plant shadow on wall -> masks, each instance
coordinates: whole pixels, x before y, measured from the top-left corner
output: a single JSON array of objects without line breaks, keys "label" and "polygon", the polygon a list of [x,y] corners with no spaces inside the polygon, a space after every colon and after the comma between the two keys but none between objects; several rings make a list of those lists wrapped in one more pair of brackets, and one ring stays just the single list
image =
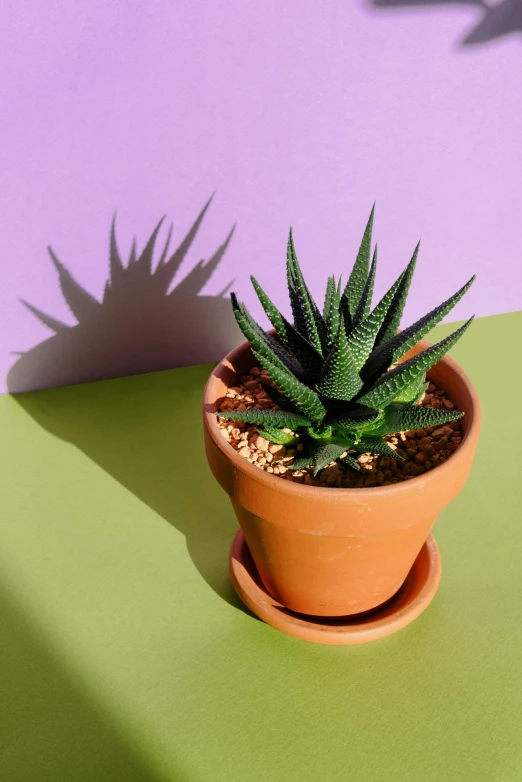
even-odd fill
[{"label": "plant shadow on wall", "polygon": [[64,298],[78,324],[69,326],[46,314],[31,304],[22,302],[54,335],[21,355],[8,372],[7,387],[10,393],[68,385],[148,372],[218,360],[241,340],[226,294],[230,285],[217,295],[201,295],[201,291],[216,270],[232,238],[233,228],[224,242],[207,262],[201,261],[170,291],[172,282],[196,236],[212,198],[205,205],[187,234],[175,251],[169,254],[172,225],[158,262],[153,264],[154,249],[163,220],[156,227],[139,257],[134,242],[127,265],[123,264],[116,242],[115,219],[111,227],[109,264],[110,272],[101,303],[83,288],[49,248]]},{"label": "plant shadow on wall", "polygon": [[479,14],[477,22],[460,42],[460,46],[468,46],[486,43],[509,34],[522,32],[522,0],[370,0],[371,7],[381,9],[418,8],[434,8],[448,6],[475,7]]}]

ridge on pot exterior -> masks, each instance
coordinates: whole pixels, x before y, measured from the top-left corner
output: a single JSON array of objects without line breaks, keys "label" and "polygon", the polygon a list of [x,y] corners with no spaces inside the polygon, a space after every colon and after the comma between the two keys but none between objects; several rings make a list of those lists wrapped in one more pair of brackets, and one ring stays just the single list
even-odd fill
[{"label": "ridge on pot exterior", "polygon": [[[372,252],[373,208],[351,273],[343,291],[340,280],[329,277],[323,310],[319,310],[304,280],[295,250],[292,229],[288,238],[286,272],[293,324],[284,317],[252,276],[253,287],[275,331],[266,332],[232,293],[231,297],[235,318],[248,342],[229,354],[212,374],[205,390],[204,409],[206,452],[213,474],[229,495],[262,582],[273,597],[293,612],[318,616],[346,616],[370,611],[390,599],[401,587],[441,509],[462,489],[470,471],[478,435],[480,411],[477,396],[461,368],[445,354],[466,332],[473,318],[432,347],[422,339],[457,304],[474,281],[474,276],[451,297],[401,332],[400,323],[418,256],[418,244],[407,267],[372,310],[372,297],[377,265],[377,245]],[[296,446],[299,456],[288,469],[313,469],[314,476],[337,459],[350,469],[361,471],[357,453],[382,454],[396,461],[405,457],[382,438],[394,433],[441,424],[463,416],[464,439],[449,461],[404,483],[368,488],[326,488],[297,483],[267,474],[238,454],[221,436],[216,416],[255,425],[262,437],[275,444]],[[223,410],[217,407],[229,389],[256,364],[260,364],[275,385],[261,384],[275,407]],[[418,406],[427,386],[427,378],[449,394],[453,403],[451,410]]]},{"label": "ridge on pot exterior", "polygon": [[[229,496],[263,584],[273,597],[292,611],[317,616],[344,616],[371,610],[390,599],[402,585],[441,510],[453,500],[464,486],[470,472],[478,439],[481,413],[478,396],[467,376],[451,357],[446,356],[428,372],[428,378],[448,392],[458,409],[466,413],[462,420],[464,435],[462,444],[448,461],[427,473],[400,484],[362,489],[338,489],[314,487],[288,481],[263,472],[238,454],[222,437],[216,417],[218,403],[232,385],[256,363],[248,342],[244,343],[227,355],[212,373],[205,388],[203,410],[206,454],[212,473]],[[429,343],[421,340],[404,358],[408,358],[429,347]]]}]

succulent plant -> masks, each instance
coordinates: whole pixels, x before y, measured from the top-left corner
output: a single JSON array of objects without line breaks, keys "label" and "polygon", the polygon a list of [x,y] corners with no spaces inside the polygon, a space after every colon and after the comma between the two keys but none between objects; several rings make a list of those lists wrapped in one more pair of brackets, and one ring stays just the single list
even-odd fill
[{"label": "succulent plant", "polygon": [[377,264],[377,247],[371,252],[374,213],[372,209],[355,262],[346,286],[332,276],[328,280],[323,310],[319,310],[305,282],[297,259],[291,228],[288,241],[286,271],[293,323],[284,318],[253,276],[251,280],[263,308],[275,331],[275,336],[265,331],[232,292],[231,297],[235,317],[257,360],[267,371],[276,387],[264,384],[265,391],[279,409],[218,412],[219,416],[255,425],[261,435],[273,443],[289,445],[298,441],[304,445],[302,456],[290,469],[302,469],[313,465],[314,475],[336,459],[359,471],[360,466],[353,454],[370,452],[398,459],[402,458],[382,437],[402,431],[443,424],[462,416],[461,412],[422,407],[418,404],[427,386],[425,373],[437,363],[467,330],[473,317],[446,338],[401,363],[396,363],[451,310],[471,286],[474,276],[455,294],[407,328],[398,331],[419,251],[418,244],[407,267],[373,310],[371,304]]}]

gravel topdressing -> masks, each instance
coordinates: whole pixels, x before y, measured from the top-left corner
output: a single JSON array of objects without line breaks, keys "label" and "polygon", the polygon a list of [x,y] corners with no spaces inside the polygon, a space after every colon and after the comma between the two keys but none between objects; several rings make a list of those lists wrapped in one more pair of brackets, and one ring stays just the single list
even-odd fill
[{"label": "gravel topdressing", "polygon": [[[334,462],[323,469],[314,478],[312,467],[294,472],[288,469],[301,454],[302,444],[287,448],[281,445],[271,444],[257,432],[254,426],[226,419],[218,418],[221,434],[238,453],[258,468],[287,480],[322,487],[349,488],[359,488],[390,485],[409,480],[430,470],[446,461],[458,448],[462,441],[461,419],[456,420],[446,425],[397,433],[382,438],[406,460],[398,461],[382,455],[350,453],[361,463],[361,473],[339,462]],[[267,371],[254,366],[249,374],[245,375],[237,386],[231,387],[218,406],[220,411],[255,409],[278,409],[262,388],[259,380],[273,385]],[[452,410],[456,407],[443,390],[431,383],[421,401],[422,406]]]}]

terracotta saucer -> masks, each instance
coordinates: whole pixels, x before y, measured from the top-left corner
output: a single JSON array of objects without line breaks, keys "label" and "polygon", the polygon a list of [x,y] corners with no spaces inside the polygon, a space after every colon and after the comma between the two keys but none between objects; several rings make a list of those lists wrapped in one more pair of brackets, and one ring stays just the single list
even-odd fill
[{"label": "terracotta saucer", "polygon": [[392,634],[415,620],[428,606],[436,593],[441,578],[441,562],[439,550],[433,536],[429,535],[400,590],[387,602],[373,611],[353,616],[329,618],[308,616],[290,611],[271,596],[262,584],[241,529],[234,536],[230,552],[229,564],[232,581],[240,598],[256,616],[277,629],[291,636],[316,643],[341,645],[365,643]]}]

